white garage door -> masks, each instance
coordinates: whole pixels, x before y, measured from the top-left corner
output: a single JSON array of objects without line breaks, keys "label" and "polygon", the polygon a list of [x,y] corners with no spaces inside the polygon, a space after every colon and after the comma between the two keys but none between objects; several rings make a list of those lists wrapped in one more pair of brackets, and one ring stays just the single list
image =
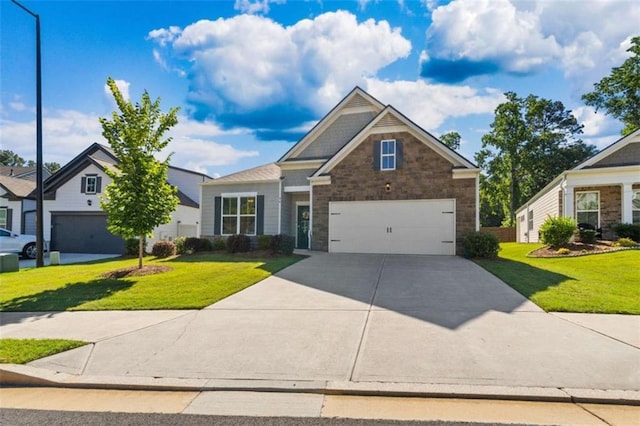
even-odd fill
[{"label": "white garage door", "polygon": [[375,201],[351,202],[329,202],[329,252],[409,254],[455,255],[455,200],[451,199],[437,200]]}]

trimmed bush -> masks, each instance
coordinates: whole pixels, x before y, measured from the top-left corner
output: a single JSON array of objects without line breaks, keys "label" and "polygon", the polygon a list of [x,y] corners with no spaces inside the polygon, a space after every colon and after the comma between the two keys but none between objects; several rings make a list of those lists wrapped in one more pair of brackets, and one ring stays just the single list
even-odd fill
[{"label": "trimmed bush", "polygon": [[295,237],[282,234],[274,235],[271,239],[269,248],[272,253],[281,253],[285,255],[291,255],[295,248]]},{"label": "trimmed bush", "polygon": [[176,246],[174,242],[168,241],[159,241],[153,244],[152,251],[152,255],[159,258],[165,258],[176,254]]},{"label": "trimmed bush", "polygon": [[216,251],[223,250],[227,249],[226,248],[226,242],[224,238],[220,237],[215,237],[213,240],[212,245],[212,249]]},{"label": "trimmed bush", "polygon": [[209,240],[205,238],[187,237],[184,242],[184,253],[193,253],[205,251],[209,251],[213,250],[213,243]]},{"label": "trimmed bush", "polygon": [[176,253],[179,254],[185,254],[185,250],[184,245],[186,238],[187,237],[180,236],[182,237],[177,237],[174,241],[176,249]]},{"label": "trimmed bush", "polygon": [[624,237],[626,238],[621,238],[614,243],[614,245],[621,247],[636,247],[639,245],[634,240]]},{"label": "trimmed bush", "polygon": [[267,250],[271,248],[272,236],[270,235],[258,235],[257,238],[257,246],[258,250]]},{"label": "trimmed bush", "polygon": [[620,238],[628,238],[634,241],[640,241],[640,224],[620,223],[612,226],[614,233]]},{"label": "trimmed bush", "polygon": [[235,235],[227,236],[226,245],[227,251],[230,253],[247,252],[250,250],[251,244],[250,238],[248,236],[240,234]]},{"label": "trimmed bush", "polygon": [[201,242],[200,243],[200,250],[198,251],[213,251],[214,248],[213,243],[210,239],[206,238],[200,238]]},{"label": "trimmed bush", "polygon": [[596,242],[596,237],[597,231],[595,230],[588,229],[584,229],[578,231],[580,241],[584,243],[589,244]]},{"label": "trimmed bush", "polygon": [[[134,256],[138,256],[139,252],[139,239],[137,238],[133,238],[125,240],[125,254],[128,255]],[[143,252],[146,253],[146,249],[147,245],[146,238],[143,242]]]},{"label": "trimmed bush", "polygon": [[568,245],[577,227],[576,221],[568,217],[548,217],[547,219],[540,228],[540,238],[543,243],[553,248],[563,247]]},{"label": "trimmed bush", "polygon": [[467,234],[463,242],[465,253],[465,257],[472,258],[496,258],[500,249],[498,237],[492,233],[472,232],[474,233]]}]

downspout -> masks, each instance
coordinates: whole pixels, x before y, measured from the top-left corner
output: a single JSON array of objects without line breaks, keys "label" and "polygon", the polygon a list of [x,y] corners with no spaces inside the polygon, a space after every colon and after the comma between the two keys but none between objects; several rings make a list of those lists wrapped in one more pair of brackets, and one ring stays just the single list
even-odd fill
[{"label": "downspout", "polygon": [[476,232],[480,232],[480,197],[479,193],[480,187],[479,181],[480,183],[480,176],[479,172],[476,178],[476,209],[475,216],[476,224],[475,228]]},{"label": "downspout", "polygon": [[281,235],[282,233],[281,227],[282,221],[282,183],[284,179],[284,176],[281,176],[279,182],[279,191],[278,212],[278,234]]},{"label": "downspout", "polygon": [[309,210],[310,210],[309,226],[308,237],[308,248],[310,251],[312,246],[313,224],[313,182],[309,181],[310,185],[309,200],[310,206]]}]

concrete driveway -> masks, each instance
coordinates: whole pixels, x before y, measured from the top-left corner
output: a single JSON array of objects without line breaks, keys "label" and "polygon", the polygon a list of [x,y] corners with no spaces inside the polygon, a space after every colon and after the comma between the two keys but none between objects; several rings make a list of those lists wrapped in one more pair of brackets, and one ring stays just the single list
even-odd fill
[{"label": "concrete driveway", "polygon": [[[181,315],[169,318],[165,316],[155,324],[101,340],[93,345],[37,361],[30,365],[71,373],[96,376],[125,376],[271,380],[327,380],[363,382],[399,382],[630,390],[640,389],[640,349],[543,311],[506,285],[470,261],[455,257],[325,254],[316,254],[245,290],[201,311],[186,311]],[[60,337],[73,337],[68,326]],[[20,334],[15,327],[11,334]]]}]

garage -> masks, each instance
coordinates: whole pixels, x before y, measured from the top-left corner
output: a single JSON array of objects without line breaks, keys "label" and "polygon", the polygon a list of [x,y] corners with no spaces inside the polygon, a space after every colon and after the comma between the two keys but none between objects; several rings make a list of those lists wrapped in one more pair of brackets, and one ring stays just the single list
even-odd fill
[{"label": "garage", "polygon": [[455,199],[438,199],[434,200],[369,201],[329,202],[329,251],[336,253],[375,253],[400,254],[455,255]]},{"label": "garage", "polygon": [[64,253],[124,254],[124,240],[121,238],[110,233],[107,229],[107,216],[102,213],[91,214],[83,213],[52,213],[52,224],[51,245],[52,249]]}]

